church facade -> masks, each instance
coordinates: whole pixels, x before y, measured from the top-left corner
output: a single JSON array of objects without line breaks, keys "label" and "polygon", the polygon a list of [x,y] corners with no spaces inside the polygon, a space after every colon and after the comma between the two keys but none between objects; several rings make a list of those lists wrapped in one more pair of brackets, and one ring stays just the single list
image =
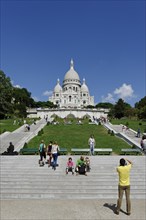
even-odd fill
[{"label": "church facade", "polygon": [[54,103],[55,104],[60,108],[74,108],[72,109],[79,108],[83,108],[89,105],[95,106],[94,105],[94,96],[90,96],[90,93],[85,81],[85,79],[83,79],[83,83],[81,84],[80,78],[78,74],[75,70],[74,68],[74,64],[73,60],[71,60],[70,64],[70,68],[66,73],[61,87],[60,82],[58,78],[57,83],[53,91],[53,93],[51,97],[49,97],[49,101]]},{"label": "church facade", "polygon": [[107,109],[103,109],[89,108],[87,107],[91,105],[94,106],[94,96],[90,96],[90,93],[85,81],[85,78],[81,84],[80,78],[78,74],[75,70],[74,67],[74,63],[72,59],[70,63],[70,68],[66,73],[61,87],[60,82],[58,78],[57,83],[54,88],[53,93],[51,97],[49,97],[49,101],[54,103],[58,107],[53,109],[49,108],[44,108],[28,109],[27,112],[27,116],[31,118],[45,118],[47,117],[48,119],[53,118],[57,116],[61,118],[73,117],[78,118],[90,118],[90,119],[103,117],[107,118],[107,117],[109,110]]}]

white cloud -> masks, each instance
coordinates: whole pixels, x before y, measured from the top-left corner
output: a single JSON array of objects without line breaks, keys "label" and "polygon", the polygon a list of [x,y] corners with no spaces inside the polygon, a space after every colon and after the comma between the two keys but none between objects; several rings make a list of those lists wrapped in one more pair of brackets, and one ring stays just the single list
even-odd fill
[{"label": "white cloud", "polygon": [[134,97],[134,92],[131,85],[127,85],[125,82],[120,88],[116,88],[114,92],[115,95],[117,95],[117,97],[122,98],[124,100]]},{"label": "white cloud", "polygon": [[102,102],[107,102],[114,103],[115,101],[112,94],[110,93],[108,93],[106,97],[102,96]]},{"label": "white cloud", "polygon": [[124,101],[129,100],[136,97],[134,93],[134,90],[133,90],[131,85],[129,83],[129,85],[125,83],[123,83],[121,87],[120,85],[120,87],[115,89],[114,92],[108,93],[107,96],[103,96],[101,97],[102,101],[103,102],[107,102],[114,103],[120,98],[122,98]]},{"label": "white cloud", "polygon": [[17,84],[18,85],[14,85],[14,81],[12,79],[11,81],[11,85],[12,83],[13,87],[19,88],[23,88],[21,86]]},{"label": "white cloud", "polygon": [[23,88],[19,85],[14,85],[14,87],[19,88]]},{"label": "white cloud", "polygon": [[36,97],[31,97],[35,100],[34,101],[38,102],[40,100]]},{"label": "white cloud", "polygon": [[45,91],[44,93],[43,91],[43,96],[50,96],[48,97],[52,96],[53,91]]}]

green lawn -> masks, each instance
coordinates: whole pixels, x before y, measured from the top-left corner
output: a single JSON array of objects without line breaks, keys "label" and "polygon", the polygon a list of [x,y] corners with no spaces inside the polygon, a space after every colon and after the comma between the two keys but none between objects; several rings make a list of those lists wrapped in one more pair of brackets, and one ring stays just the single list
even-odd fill
[{"label": "green lawn", "polygon": [[[4,131],[9,131],[11,132],[15,130],[21,126],[23,125],[23,121],[25,120],[21,119],[17,118],[19,119],[6,119],[0,120],[0,134],[6,132]],[[28,118],[26,119],[25,119],[27,123],[32,123],[33,121],[34,120]],[[15,121],[16,123],[13,122]]]},{"label": "green lawn", "polygon": [[99,125],[90,125],[87,123],[82,124],[84,125],[75,125],[77,124],[67,125],[62,124],[56,125],[50,125],[46,126],[43,130],[44,132],[41,136],[37,136],[31,140],[28,144],[28,147],[38,147],[41,140],[43,139],[46,145],[48,145],[49,141],[57,141],[59,146],[63,148],[67,148],[68,152],[70,152],[71,148],[88,148],[88,139],[91,134],[95,134],[94,135],[96,142],[96,148],[112,148],[115,154],[119,154],[121,148],[129,148],[130,146],[125,142],[119,138],[115,136],[111,136],[108,132],[103,126]]},{"label": "green lawn", "polygon": [[[88,124],[88,119],[84,120],[83,121],[83,125],[78,125],[76,124],[77,120],[73,119],[71,119],[72,123],[71,125],[64,125],[63,120],[59,119],[57,120],[61,123],[58,125],[48,125],[44,127],[43,132],[44,132],[41,136],[37,136],[31,140],[28,144],[28,147],[38,148],[39,144],[42,139],[44,140],[47,146],[50,140],[58,142],[59,146],[63,148],[67,148],[68,152],[70,152],[71,148],[88,148],[88,139],[91,134],[95,134],[94,135],[96,142],[96,148],[112,148],[115,155],[116,154],[120,154],[121,147],[122,148],[130,148],[130,146],[126,142],[119,138],[115,136],[111,136],[105,128],[101,125],[92,125]],[[14,120],[15,119],[8,119],[6,120],[0,120],[0,129],[2,133],[4,129],[5,130],[8,131],[12,131],[16,129],[22,125],[23,121],[23,119],[18,125],[18,119],[15,121],[17,121],[16,125],[13,124]],[[129,123],[129,127],[137,131],[138,126],[139,128],[139,123],[143,123],[140,127],[142,132],[144,131],[146,122],[137,121],[133,120],[129,120],[123,119],[125,120],[112,120],[111,123],[116,124],[124,124]],[[32,123],[34,119],[27,119],[27,123]]]}]

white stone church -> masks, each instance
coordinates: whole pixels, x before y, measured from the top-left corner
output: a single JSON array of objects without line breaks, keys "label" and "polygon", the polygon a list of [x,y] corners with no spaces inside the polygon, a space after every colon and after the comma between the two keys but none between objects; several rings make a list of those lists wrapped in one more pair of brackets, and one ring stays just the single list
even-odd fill
[{"label": "white stone church", "polygon": [[63,118],[69,117],[71,116],[77,118],[82,118],[87,117],[92,119],[94,118],[107,117],[109,111],[108,109],[104,109],[88,108],[88,106],[94,106],[94,96],[90,96],[89,90],[85,82],[85,79],[83,79],[83,83],[81,84],[80,78],[78,74],[75,70],[74,67],[74,63],[72,59],[70,63],[70,68],[65,75],[62,86],[61,87],[59,79],[57,80],[57,84],[54,89],[51,97],[49,97],[49,101],[52,102],[57,105],[57,108],[52,109],[46,108],[28,109],[27,111],[28,117],[33,118],[39,118],[37,117],[44,118],[53,118],[56,116]]},{"label": "white stone church", "polygon": [[70,63],[70,68],[65,75],[63,82],[63,84],[61,87],[59,79],[57,80],[57,84],[54,89],[52,97],[49,98],[49,101],[53,102],[55,104],[60,108],[83,108],[89,105],[95,106],[94,105],[94,97],[92,96],[90,96],[89,90],[85,82],[85,79],[83,79],[83,84],[81,84],[80,78],[78,74],[75,70],[74,67],[74,63],[72,59]]}]

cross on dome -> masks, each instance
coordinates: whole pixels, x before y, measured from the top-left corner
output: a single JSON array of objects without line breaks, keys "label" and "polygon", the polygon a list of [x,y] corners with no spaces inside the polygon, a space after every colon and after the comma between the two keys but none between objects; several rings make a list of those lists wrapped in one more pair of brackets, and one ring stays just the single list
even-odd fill
[{"label": "cross on dome", "polygon": [[74,68],[74,63],[73,59],[71,59],[70,64],[70,68],[74,69],[72,68]]},{"label": "cross on dome", "polygon": [[83,78],[83,84],[85,84],[85,78]]}]

